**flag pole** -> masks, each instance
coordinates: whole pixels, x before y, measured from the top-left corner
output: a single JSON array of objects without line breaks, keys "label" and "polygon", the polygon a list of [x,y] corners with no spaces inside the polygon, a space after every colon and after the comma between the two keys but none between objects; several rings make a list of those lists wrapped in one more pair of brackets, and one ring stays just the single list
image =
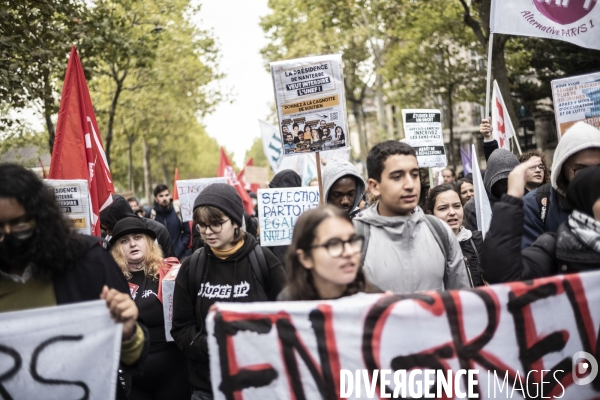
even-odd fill
[{"label": "flag pole", "polygon": [[485,118],[489,118],[490,114],[489,115],[490,95],[491,69],[492,52],[493,44],[493,33],[490,32],[488,43],[489,45],[488,50],[487,71],[486,90],[485,113]]},{"label": "flag pole", "polygon": [[516,131],[515,133],[512,139],[513,139],[513,141],[516,145],[519,155],[523,154],[522,153],[519,142]]},{"label": "flag pole", "polygon": [[318,151],[316,153],[315,151],[318,182],[319,192],[319,205],[324,205],[323,190],[323,185],[321,169],[321,164],[320,155]]}]

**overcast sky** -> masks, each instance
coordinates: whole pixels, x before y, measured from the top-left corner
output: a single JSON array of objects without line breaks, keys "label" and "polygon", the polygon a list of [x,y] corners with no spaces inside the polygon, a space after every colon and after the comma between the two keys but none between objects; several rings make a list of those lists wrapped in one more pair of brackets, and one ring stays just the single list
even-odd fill
[{"label": "overcast sky", "polygon": [[270,13],[266,0],[202,0],[202,9],[194,20],[201,28],[210,30],[217,41],[221,57],[219,65],[220,71],[227,75],[221,82],[221,87],[231,91],[232,104],[221,103],[214,113],[204,119],[208,134],[213,137],[228,150],[235,153],[234,159],[239,168],[243,166],[245,152],[249,149],[255,138],[260,136],[257,119],[266,119],[269,113],[269,102],[273,102],[273,90],[270,75],[263,67],[264,62],[258,51],[267,43],[259,23],[260,17]]}]

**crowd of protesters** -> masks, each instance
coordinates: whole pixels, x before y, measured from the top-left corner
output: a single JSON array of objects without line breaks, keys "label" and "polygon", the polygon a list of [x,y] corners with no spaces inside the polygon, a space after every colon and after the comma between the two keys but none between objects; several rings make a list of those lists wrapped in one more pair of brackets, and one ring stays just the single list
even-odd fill
[{"label": "crowd of protesters", "polygon": [[[165,184],[155,187],[153,208],[145,214],[136,199],[113,195],[113,202],[99,214],[105,239],[75,234],[62,217],[53,194],[33,172],[13,164],[0,164],[0,313],[103,298],[114,320],[123,323],[120,374],[129,378],[117,387],[119,399],[213,399],[205,318],[216,302],[298,301],[340,298],[361,292],[407,294],[429,290],[468,289],[483,285],[600,269],[600,130],[581,122],[571,127],[557,145],[551,168],[545,154],[534,149],[518,157],[493,141],[488,119],[480,125],[486,162],[483,186],[492,207],[492,220],[484,240],[478,224],[473,180],[468,177],[459,178],[451,167],[442,172],[444,184],[429,188],[423,184],[415,150],[406,143],[389,140],[373,146],[366,159],[367,181],[351,162],[333,159],[323,168],[323,206],[303,213],[297,220],[290,246],[261,247],[254,218],[246,214],[239,193],[227,184],[211,184],[198,195],[193,206],[193,224],[185,223]],[[179,270],[174,284],[172,342],[166,341],[162,301],[162,280],[176,265]],[[269,184],[271,188],[301,187],[301,177],[289,169],[277,173]],[[302,145],[310,131],[293,125],[289,147]],[[318,126],[314,141],[331,140],[328,126]],[[345,140],[345,135],[337,130],[335,140]]]}]

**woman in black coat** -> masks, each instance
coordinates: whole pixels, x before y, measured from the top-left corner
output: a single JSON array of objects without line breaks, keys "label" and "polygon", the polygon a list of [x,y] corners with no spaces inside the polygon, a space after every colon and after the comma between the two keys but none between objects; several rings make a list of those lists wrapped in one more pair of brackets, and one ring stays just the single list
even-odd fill
[{"label": "woman in black coat", "polygon": [[483,243],[482,233],[478,231],[471,231],[463,226],[463,207],[460,196],[454,185],[450,184],[443,184],[434,187],[429,192],[426,207],[429,213],[437,217],[448,224],[456,236],[461,248],[463,254],[463,258],[473,287],[485,285],[480,270],[481,258]]},{"label": "woman in black coat", "polygon": [[530,160],[520,165],[511,172],[508,183],[508,192],[494,205],[492,221],[484,243],[482,259],[483,273],[486,280],[491,283],[517,281],[568,273],[584,272],[600,268],[600,166],[588,167],[577,172],[570,184],[567,193],[567,199],[573,210],[567,221],[560,225],[556,233],[544,233],[530,247],[520,250],[524,216],[522,199],[524,192],[525,171],[538,163]]}]

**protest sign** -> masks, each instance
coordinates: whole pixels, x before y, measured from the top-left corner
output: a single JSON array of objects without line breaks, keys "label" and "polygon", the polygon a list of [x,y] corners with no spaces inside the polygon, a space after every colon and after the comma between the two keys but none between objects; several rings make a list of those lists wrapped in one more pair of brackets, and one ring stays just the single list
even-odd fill
[{"label": "protest sign", "polygon": [[600,271],[490,286],[481,289],[452,291],[436,291],[399,295],[360,294],[338,300],[317,301],[244,303],[217,303],[217,311],[209,314],[207,321],[210,368],[214,399],[219,400],[242,398],[246,400],[282,399],[356,399],[400,398],[424,398],[426,392],[437,395],[428,398],[530,399],[555,398],[587,400],[598,398],[600,391],[599,378],[593,383],[585,385],[585,379],[597,375],[599,354],[597,344],[600,319]]},{"label": "protest sign", "polygon": [[420,168],[445,167],[447,164],[441,121],[441,111],[433,109],[406,109],[402,111],[405,139],[405,141],[415,149],[417,156],[418,164]]},{"label": "protest sign", "polygon": [[567,129],[577,122],[582,121],[595,127],[600,129],[600,72],[590,74],[571,77],[555,80],[551,82],[554,107],[558,138],[560,139]]},{"label": "protest sign", "polygon": [[88,184],[87,180],[60,180],[46,179],[45,183],[52,187],[60,210],[68,221],[71,228],[80,233],[90,235],[91,233],[91,222],[90,218],[91,202],[88,190]]},{"label": "protest sign", "polygon": [[14,312],[0,313],[0,395],[4,399],[105,399],[110,400],[115,398],[122,331],[122,325],[114,322],[111,318],[105,300],[96,300],[88,302]]},{"label": "protest sign", "polygon": [[262,246],[274,246],[287,245],[291,243],[293,228],[299,216],[305,211],[319,206],[319,192],[317,187],[298,187],[295,188],[260,189],[257,196],[258,200],[258,214],[260,229],[260,242]]},{"label": "protest sign", "polygon": [[258,184],[264,186],[269,180],[268,170],[266,167],[246,166],[245,169],[245,175],[244,177],[246,182],[251,183]]},{"label": "protest sign", "polygon": [[280,126],[281,141],[286,155],[327,150],[347,146],[349,141],[346,117],[346,108],[345,91],[342,70],[342,59],[340,54],[334,54],[274,62],[270,64],[274,88],[277,112]]},{"label": "protest sign", "polygon": [[193,220],[193,205],[195,200],[199,193],[203,191],[208,185],[215,183],[227,183],[227,177],[222,177],[220,178],[210,178],[187,180],[182,180],[176,181],[177,191],[179,196],[181,215],[184,222],[191,221]]},{"label": "protest sign", "polygon": [[181,265],[177,265],[172,267],[162,280],[162,297],[163,311],[165,327],[165,336],[167,341],[174,341],[174,340],[170,332],[172,327],[173,311],[173,305],[175,282],[178,273]]},{"label": "protest sign", "polygon": [[600,18],[600,7],[597,0],[534,0],[530,1],[516,0],[493,0],[491,6],[490,33],[498,33],[555,39],[569,42],[583,47],[600,50],[600,26],[598,22]]}]

